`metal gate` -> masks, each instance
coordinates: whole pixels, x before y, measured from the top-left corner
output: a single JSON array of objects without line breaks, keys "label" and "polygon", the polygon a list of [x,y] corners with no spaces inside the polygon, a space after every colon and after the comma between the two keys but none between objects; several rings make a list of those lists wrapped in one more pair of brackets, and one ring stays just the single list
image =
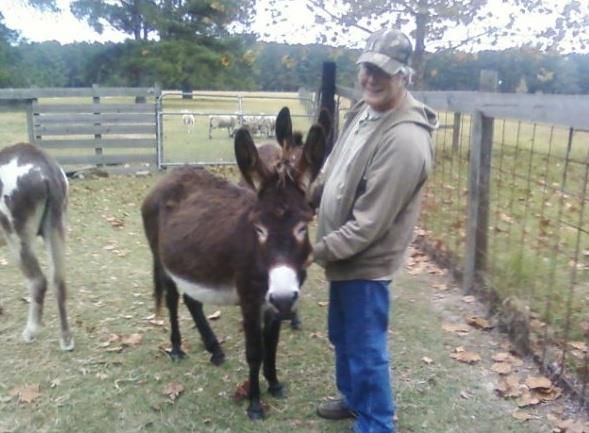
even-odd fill
[{"label": "metal gate", "polygon": [[273,120],[280,109],[287,105],[291,111],[294,130],[307,131],[316,113],[316,99],[314,94],[302,92],[296,93],[242,92],[238,93],[222,92],[196,92],[188,93],[177,91],[163,91],[157,100],[157,163],[159,168],[180,165],[214,165],[235,164],[233,145],[233,132],[240,127],[248,126],[257,144],[274,140]]}]

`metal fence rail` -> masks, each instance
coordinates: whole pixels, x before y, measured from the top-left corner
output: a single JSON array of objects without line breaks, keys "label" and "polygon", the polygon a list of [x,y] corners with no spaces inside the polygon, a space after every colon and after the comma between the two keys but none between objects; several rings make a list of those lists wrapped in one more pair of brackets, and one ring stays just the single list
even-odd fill
[{"label": "metal fence rail", "polygon": [[[426,250],[453,270],[467,292],[478,293],[497,314],[498,322],[509,335],[516,351],[532,355],[544,371],[567,387],[587,408],[589,401],[589,358],[589,159],[589,96],[511,95],[470,92],[415,92],[416,97],[438,110],[442,127],[435,133],[436,165],[426,191],[421,220],[419,242]],[[358,96],[354,90],[338,88],[338,95],[354,98]]]}]

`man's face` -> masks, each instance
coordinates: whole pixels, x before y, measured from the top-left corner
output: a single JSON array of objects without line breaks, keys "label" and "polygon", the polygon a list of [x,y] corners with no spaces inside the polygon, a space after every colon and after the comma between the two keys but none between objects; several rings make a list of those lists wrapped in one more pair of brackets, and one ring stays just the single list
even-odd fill
[{"label": "man's face", "polygon": [[404,78],[399,74],[392,76],[388,74],[381,69],[369,63],[362,63],[359,71],[358,78],[363,94],[364,101],[375,111],[382,112],[394,108],[399,99],[403,94],[405,87]]}]

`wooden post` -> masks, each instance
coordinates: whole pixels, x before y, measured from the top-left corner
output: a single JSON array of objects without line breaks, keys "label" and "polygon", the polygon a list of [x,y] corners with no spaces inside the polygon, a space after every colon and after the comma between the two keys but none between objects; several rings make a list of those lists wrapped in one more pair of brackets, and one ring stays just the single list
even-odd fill
[{"label": "wooden post", "polygon": [[457,153],[459,149],[460,138],[461,128],[461,124],[462,114],[459,112],[455,112],[454,115],[453,131],[452,142],[452,151],[453,153]]},{"label": "wooden post", "polygon": [[37,138],[35,134],[34,121],[34,106],[38,99],[29,99],[26,103],[26,111],[27,125],[28,139],[29,143],[37,143]]},{"label": "wooden post", "polygon": [[[336,66],[335,62],[323,62],[322,79],[320,93],[320,98],[319,113],[323,108],[327,111],[334,125],[335,125],[336,116],[335,107],[335,94],[336,72]],[[326,156],[330,153],[333,147],[335,136],[334,128],[333,127],[327,139]]]},{"label": "wooden post", "polygon": [[469,190],[468,197],[468,220],[466,228],[466,241],[463,286],[466,293],[470,292],[476,287],[479,274],[485,270],[487,250],[490,179],[492,145],[493,139],[494,119],[484,115],[478,111],[472,114],[472,130],[470,152]]},{"label": "wooden post", "polygon": [[[95,150],[95,155],[102,155],[103,153],[103,148],[101,147],[96,147]],[[95,104],[99,104],[100,102],[100,97],[98,96],[93,96],[93,103]],[[103,135],[99,134],[95,134],[94,137],[97,139],[101,139]],[[96,90],[98,87],[97,83],[92,85],[93,90]],[[94,112],[95,115],[100,115],[100,110]],[[99,127],[100,123],[101,122],[95,122],[94,125]],[[97,166],[101,166],[104,164],[97,163]]]}]

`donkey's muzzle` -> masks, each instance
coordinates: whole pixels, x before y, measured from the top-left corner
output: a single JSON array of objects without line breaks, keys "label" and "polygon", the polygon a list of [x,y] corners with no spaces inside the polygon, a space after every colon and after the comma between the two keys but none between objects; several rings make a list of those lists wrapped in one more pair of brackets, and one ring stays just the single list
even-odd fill
[{"label": "donkey's muzzle", "polygon": [[268,298],[268,302],[277,312],[281,319],[285,320],[289,318],[296,310],[299,293],[298,291],[287,294],[269,294]]}]

